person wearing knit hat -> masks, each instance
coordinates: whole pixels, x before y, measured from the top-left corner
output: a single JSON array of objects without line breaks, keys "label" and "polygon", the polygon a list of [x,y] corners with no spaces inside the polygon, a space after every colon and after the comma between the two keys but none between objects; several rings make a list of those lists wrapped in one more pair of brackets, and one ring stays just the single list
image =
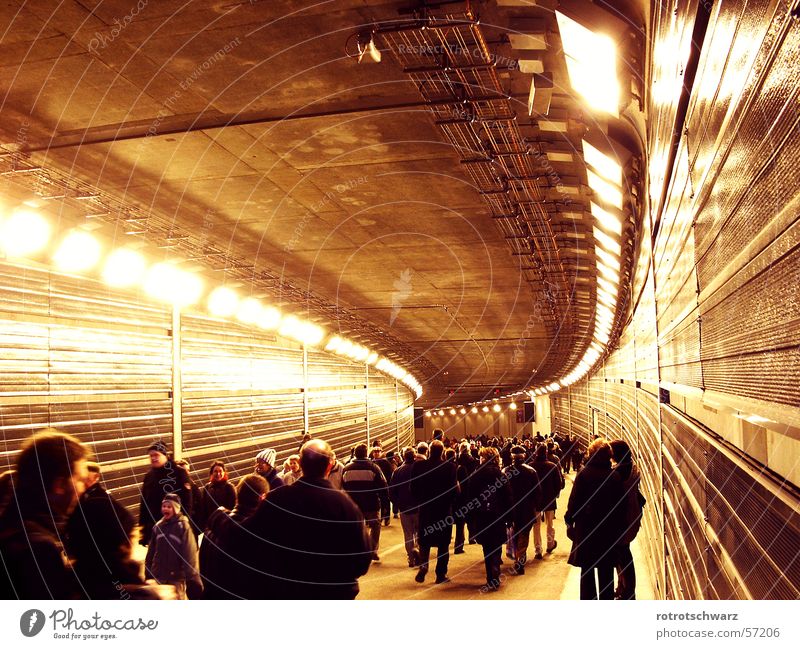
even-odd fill
[{"label": "person wearing knit hat", "polygon": [[255,473],[262,476],[268,482],[270,490],[274,490],[280,487],[284,486],[284,482],[278,474],[275,466],[277,455],[276,450],[268,448],[261,451],[256,457],[256,464],[254,470]]},{"label": "person wearing knit hat", "polygon": [[194,534],[188,519],[181,513],[182,505],[181,498],[175,493],[168,493],[163,496],[161,507],[162,517],[154,526],[145,561],[146,575],[159,583],[175,586],[178,599],[198,599],[202,592],[202,583],[198,568],[198,550]]},{"label": "person wearing knit hat", "polygon": [[150,462],[150,469],[144,478],[141,490],[139,521],[141,528],[141,535],[139,543],[146,546],[149,542],[151,533],[154,525],[161,517],[161,511],[162,501],[165,493],[173,493],[179,496],[182,509],[186,512],[192,512],[192,484],[187,471],[175,463],[170,456],[167,445],[161,440],[157,440],[149,446],[147,450]]}]

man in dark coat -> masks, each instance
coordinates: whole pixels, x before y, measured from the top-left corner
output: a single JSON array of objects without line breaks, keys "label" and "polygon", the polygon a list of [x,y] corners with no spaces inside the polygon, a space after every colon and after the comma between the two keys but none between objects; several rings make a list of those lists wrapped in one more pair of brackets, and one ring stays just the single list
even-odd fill
[{"label": "man in dark coat", "polygon": [[555,535],[554,523],[556,507],[556,501],[564,485],[563,476],[558,466],[547,459],[547,447],[541,443],[534,452],[534,461],[531,466],[536,471],[540,481],[541,497],[541,516],[536,518],[533,529],[534,535],[535,559],[543,559],[541,531],[542,515],[546,526],[546,552],[551,553],[557,546]]},{"label": "man in dark coat", "polygon": [[408,447],[403,451],[404,464],[394,471],[389,488],[389,496],[394,506],[400,513],[400,519],[404,537],[404,543],[409,567],[415,567],[419,564],[418,531],[419,521],[418,504],[412,490],[412,480],[416,454],[413,448]]},{"label": "man in dark coat", "polygon": [[620,475],[611,469],[611,446],[603,439],[595,439],[587,450],[589,456],[585,466],[576,476],[565,517],[566,524],[573,529],[571,536],[573,543],[568,562],[572,565],[581,567],[580,599],[598,599],[598,586],[595,582],[595,570],[599,581],[599,599],[614,599],[614,569],[617,555],[616,548],[623,530],[625,497]]},{"label": "man in dark coat", "polygon": [[370,536],[373,548],[373,561],[379,561],[378,549],[380,540],[381,522],[379,516],[382,503],[388,499],[388,487],[382,472],[367,456],[368,449],[366,444],[356,445],[354,452],[355,459],[346,465],[342,474],[342,484],[344,489],[360,508],[370,532]]},{"label": "man in dark coat", "polygon": [[50,429],[32,436],[25,442],[17,460],[16,473],[8,506],[0,518],[0,599],[70,599],[78,595],[77,583],[66,564],[61,539],[63,527],[68,517],[75,508],[83,491],[87,474],[86,465],[87,449],[75,438]]},{"label": "man in dark coat", "polygon": [[513,464],[504,470],[512,489],[514,502],[513,511],[513,522],[514,572],[519,575],[524,574],[529,542],[530,531],[541,508],[541,494],[539,477],[535,470],[524,463],[526,451],[522,446],[515,446],[510,450]]},{"label": "man in dark coat", "polygon": [[469,499],[469,478],[478,467],[479,461],[474,459],[470,451],[470,446],[467,442],[463,442],[460,447],[460,453],[457,459],[457,478],[460,488],[460,493],[456,500],[454,517],[455,521],[455,539],[454,554],[464,553],[465,533],[465,528],[470,537],[470,543],[474,542],[472,530],[473,526],[471,522],[471,511],[467,506]]},{"label": "man in dark coat", "polygon": [[422,583],[427,573],[431,547],[437,547],[436,584],[448,582],[447,573],[449,561],[449,547],[453,527],[452,505],[456,498],[458,486],[456,475],[457,469],[455,463],[443,461],[444,446],[441,441],[436,440],[430,443],[429,452],[430,457],[413,465],[412,491],[419,505],[419,570],[415,578],[417,582]]},{"label": "man in dark coat", "polygon": [[475,520],[477,542],[481,544],[483,549],[487,582],[485,586],[487,590],[494,591],[499,588],[502,544],[507,540],[506,527],[512,523],[513,494],[507,479],[503,474],[499,466],[500,459],[497,449],[493,447],[485,447],[480,450],[481,464],[470,479],[470,500],[476,505]]},{"label": "man in dark coat", "polygon": [[163,441],[157,441],[148,448],[151,467],[145,476],[141,490],[141,496],[139,516],[139,523],[141,527],[141,537],[139,543],[144,546],[148,545],[153,527],[162,516],[161,511],[162,502],[166,494],[173,493],[178,495],[184,512],[192,512],[192,482],[186,470],[178,466],[173,459],[169,457],[167,446]]},{"label": "man in dark coat", "polygon": [[310,440],[304,444],[299,458],[303,476],[294,483],[271,492],[255,513],[244,525],[249,541],[242,544],[245,555],[236,557],[251,567],[253,576],[247,578],[252,598],[271,599],[354,599],[359,591],[357,579],[368,571],[372,555],[372,547],[368,538],[360,509],[347,494],[332,487],[326,478],[335,461],[335,456],[329,444],[321,440]]}]

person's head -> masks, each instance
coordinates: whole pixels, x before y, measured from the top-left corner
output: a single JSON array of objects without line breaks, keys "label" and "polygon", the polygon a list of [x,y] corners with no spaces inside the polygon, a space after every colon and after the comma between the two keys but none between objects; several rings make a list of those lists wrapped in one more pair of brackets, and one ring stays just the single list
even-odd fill
[{"label": "person's head", "polygon": [[214,483],[221,482],[227,480],[227,475],[225,465],[222,461],[214,461],[210,467],[209,472],[210,481]]},{"label": "person's head", "polygon": [[24,443],[17,459],[15,489],[18,499],[28,503],[35,508],[48,508],[53,515],[61,517],[67,516],[73,511],[85,489],[88,449],[76,438],[53,429],[46,429],[29,437]]},{"label": "person's head", "polygon": [[420,442],[417,446],[416,450],[418,455],[425,457],[429,456],[428,455],[428,445],[424,442]]},{"label": "person's head", "polygon": [[371,459],[381,459],[383,455],[382,448],[380,447],[373,447],[373,448],[370,454]]},{"label": "person's head", "polygon": [[255,471],[260,474],[265,474],[270,472],[275,465],[276,457],[276,451],[273,449],[263,449],[256,457],[256,464]]},{"label": "person's head", "polygon": [[490,446],[488,447],[484,447],[481,449],[479,454],[481,463],[483,464],[492,462],[497,463],[499,462],[499,451],[494,447]]},{"label": "person's head", "polygon": [[[312,439],[305,443],[301,449],[299,463],[305,478],[312,479],[316,479],[327,478],[336,461],[335,454],[330,444],[323,440],[317,439]],[[367,447],[364,443],[356,448],[356,457],[362,459],[366,458]],[[358,456],[359,448],[363,446],[363,456]]]},{"label": "person's head", "polygon": [[356,445],[354,453],[356,459],[366,459],[367,457],[368,446],[364,443]]},{"label": "person's head", "polygon": [[470,447],[469,443],[465,441],[464,441],[460,443],[459,448],[459,453],[463,455],[469,453]]},{"label": "person's head", "polygon": [[256,509],[261,501],[265,498],[269,491],[269,485],[265,478],[257,474],[253,473],[245,476],[241,478],[236,488],[237,502],[237,508],[241,511],[252,511]]},{"label": "person's head", "polygon": [[444,457],[445,461],[454,461],[456,457],[456,453],[455,449],[451,448],[446,448],[445,450]]},{"label": "person's head", "polygon": [[610,465],[612,455],[611,446],[605,439],[597,438],[592,441],[587,450],[588,461],[596,465]]},{"label": "person's head", "polygon": [[87,462],[86,466],[87,470],[87,477],[85,481],[85,489],[88,490],[100,481],[101,475],[101,469],[99,464],[95,462]]},{"label": "person's head", "polygon": [[179,496],[174,493],[167,493],[162,500],[161,511],[162,515],[165,520],[169,520],[174,517],[180,515],[181,511],[181,501]]},{"label": "person's head", "polygon": [[534,453],[534,457],[535,461],[540,462],[546,461],[547,457],[547,450],[544,444],[540,444],[536,446]]},{"label": "person's head", "polygon": [[151,468],[162,468],[168,461],[168,449],[165,443],[159,440],[152,444],[148,449],[148,453],[150,460]]},{"label": "person's head", "polygon": [[628,444],[624,440],[618,439],[610,441],[610,445],[613,459],[617,464],[631,463],[632,461],[631,450]]},{"label": "person's head", "polygon": [[435,460],[439,460],[442,458],[444,450],[444,444],[439,440],[435,440],[430,443],[429,449],[429,455],[430,459]]},{"label": "person's head", "polygon": [[433,440],[442,440],[444,436],[444,433],[442,429],[438,428],[437,428],[433,430]]},{"label": "person's head", "polygon": [[300,458],[299,454],[292,454],[288,459],[289,468],[291,472],[297,473],[300,469],[300,461],[299,463]]},{"label": "person's head", "polygon": [[511,454],[512,460],[516,463],[520,463],[524,462],[526,455],[526,449],[522,446],[516,445],[511,448]]},{"label": "person's head", "polygon": [[403,450],[403,459],[405,463],[410,464],[414,462],[416,455],[415,449],[407,447]]}]

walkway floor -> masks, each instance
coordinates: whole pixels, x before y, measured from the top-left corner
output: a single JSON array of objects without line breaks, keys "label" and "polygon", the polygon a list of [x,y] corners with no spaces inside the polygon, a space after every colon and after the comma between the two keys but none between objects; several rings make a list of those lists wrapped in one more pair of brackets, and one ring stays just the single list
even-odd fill
[{"label": "walkway floor", "polygon": [[[555,527],[557,546],[553,553],[540,560],[533,559],[534,553],[532,534],[525,575],[517,576],[511,574],[512,561],[504,556],[500,589],[496,592],[485,592],[482,588],[486,581],[481,545],[465,545],[465,554],[455,555],[451,553],[449,568],[450,584],[434,585],[433,566],[435,562],[435,548],[431,554],[431,568],[424,584],[415,583],[416,569],[408,568],[403,543],[402,530],[398,519],[392,519],[390,527],[382,527],[380,549],[381,562],[373,563],[368,573],[360,581],[360,600],[435,599],[497,599],[578,600],[580,570],[567,564],[571,541],[567,540],[563,518],[575,474],[570,474],[557,504]],[[637,598],[642,599],[653,599],[652,585],[642,569],[637,572]],[[645,566],[639,559],[635,542],[632,547],[636,566]]]}]

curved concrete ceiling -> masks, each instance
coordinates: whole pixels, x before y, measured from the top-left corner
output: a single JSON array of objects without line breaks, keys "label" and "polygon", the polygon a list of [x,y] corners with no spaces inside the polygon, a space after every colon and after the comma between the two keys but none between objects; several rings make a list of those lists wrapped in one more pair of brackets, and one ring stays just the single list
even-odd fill
[{"label": "curved concrete ceiling", "polygon": [[[520,121],[529,140],[567,153],[550,165],[556,175],[576,180],[573,208],[563,211],[544,189],[542,218],[553,226],[555,251],[572,270],[562,278],[569,284],[555,307],[560,319],[548,323],[541,292],[528,267],[465,167],[463,152],[446,139],[418,88],[383,41],[381,63],[356,62],[357,32],[409,19],[403,2],[356,1],[314,2],[163,1],[135,4],[121,0],[89,8],[77,2],[59,6],[57,15],[37,2],[2,9],[6,28],[0,51],[3,120],[0,124],[7,173],[3,175],[5,197],[38,197],[68,220],[94,219],[117,241],[144,239],[163,247],[165,256],[177,255],[238,281],[248,290],[305,313],[410,365],[426,387],[423,404],[464,403],[561,376],[569,349],[589,342],[566,318],[590,321],[592,278],[581,273],[591,255],[580,240],[591,237],[590,221],[582,222],[581,170],[571,157],[585,128],[569,94],[555,92],[549,119],[564,125],[551,132],[541,123]],[[492,7],[494,26],[481,27],[490,49],[511,62],[526,56],[533,63],[551,54],[513,51],[504,34],[523,8]],[[527,119],[527,90],[531,76],[513,65],[495,69],[519,114]],[[40,168],[40,172],[12,173],[20,165]]]}]

